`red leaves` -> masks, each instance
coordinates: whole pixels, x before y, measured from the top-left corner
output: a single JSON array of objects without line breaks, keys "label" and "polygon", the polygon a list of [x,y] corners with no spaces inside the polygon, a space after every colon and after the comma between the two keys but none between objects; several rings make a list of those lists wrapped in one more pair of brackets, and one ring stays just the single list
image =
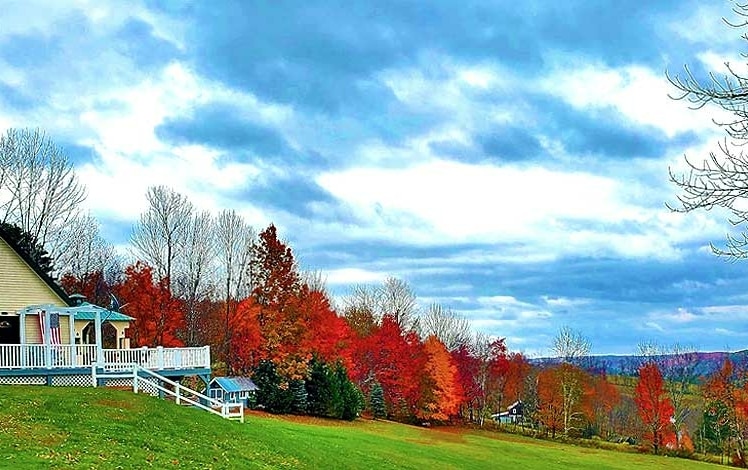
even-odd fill
[{"label": "red leaves", "polygon": [[388,409],[396,416],[414,416],[421,394],[422,381],[427,358],[419,338],[414,332],[403,332],[398,324],[391,315],[385,315],[380,326],[375,328],[370,336],[357,339],[353,352],[352,376],[355,381],[363,385],[375,380],[381,384]]},{"label": "red leaves", "polygon": [[121,302],[123,312],[135,318],[126,332],[133,342],[132,347],[145,346],[154,347],[158,346],[171,347],[183,346],[183,342],[177,337],[177,332],[184,327],[184,317],[181,301],[171,295],[166,278],[154,284],[152,269],[141,261],[126,268],[124,281],[115,287],[115,293]]},{"label": "red leaves", "polygon": [[635,401],[641,418],[647,431],[645,437],[651,441],[655,452],[662,446],[673,439],[674,430],[671,422],[674,412],[674,408],[664,388],[664,381],[656,363],[647,363],[638,370],[640,378],[635,390]]}]

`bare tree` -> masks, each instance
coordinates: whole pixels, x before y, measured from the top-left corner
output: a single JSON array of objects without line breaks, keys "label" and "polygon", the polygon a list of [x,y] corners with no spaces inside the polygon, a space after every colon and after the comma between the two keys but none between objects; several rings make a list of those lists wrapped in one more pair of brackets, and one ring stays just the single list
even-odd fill
[{"label": "bare tree", "polygon": [[[748,235],[746,231],[748,220],[748,157],[742,148],[748,141],[748,78],[736,72],[730,64],[726,62],[724,75],[719,76],[711,72],[707,78],[699,78],[686,66],[682,74],[666,77],[677,90],[672,98],[689,102],[694,109],[716,106],[734,116],[723,122],[714,122],[726,132],[726,137],[718,146],[717,151],[710,153],[709,157],[699,161],[686,158],[687,173],[680,173],[669,169],[670,179],[680,190],[677,205],[667,205],[672,211],[687,212],[699,209],[725,208],[732,214],[729,220],[733,226],[743,226],[740,235],[728,235],[724,247],[710,245],[715,254],[735,260],[748,258]],[[748,4],[737,3],[733,10],[738,15],[739,21],[735,23],[725,20],[727,24],[735,28],[748,27]],[[747,41],[748,36],[742,35]]]},{"label": "bare tree", "polygon": [[416,296],[406,281],[392,277],[388,277],[380,289],[379,298],[379,309],[382,314],[388,314],[393,316],[395,320],[403,330],[417,329],[418,325],[418,305]]},{"label": "bare tree", "polygon": [[456,313],[450,309],[446,308],[439,304],[433,303],[429,308],[427,312],[420,320],[421,333],[424,338],[434,334],[450,351],[455,351],[459,346],[470,344],[471,334],[470,322],[463,316]]},{"label": "bare tree", "polygon": [[99,271],[106,274],[118,269],[120,265],[120,261],[113,247],[100,235],[100,224],[92,215],[86,214],[75,218],[58,233],[53,238],[59,255],[55,261],[56,273],[61,275],[70,274],[79,279],[88,274]]},{"label": "bare tree", "polygon": [[143,258],[155,268],[156,275],[160,278],[166,278],[170,284],[174,273],[172,272],[176,258],[180,255],[186,244],[186,233],[192,219],[193,206],[186,197],[165,186],[150,187],[146,195],[149,205],[148,209],[142,214],[134,229],[131,239],[131,243]]},{"label": "bare tree", "polygon": [[316,292],[325,293],[327,292],[326,281],[326,277],[321,271],[317,270],[313,270],[311,271],[303,271],[300,276],[302,283],[306,285],[311,291]]},{"label": "bare tree", "polygon": [[581,368],[581,361],[588,356],[591,348],[589,341],[579,332],[565,325],[559,331],[553,342],[552,348],[556,356],[562,359],[563,363],[559,365],[558,374],[560,381],[562,398],[564,431],[567,435],[580,414],[577,405],[581,400],[583,392],[584,373]]},{"label": "bare tree", "polygon": [[589,341],[579,332],[567,326],[563,326],[559,331],[557,335],[553,340],[552,349],[555,355],[566,362],[578,365],[582,358],[588,356],[591,348]]},{"label": "bare tree", "polygon": [[225,328],[224,333],[224,353],[227,369],[230,370],[230,351],[231,333],[230,322],[231,316],[239,300],[247,296],[249,292],[249,283],[245,276],[249,271],[249,267],[252,256],[252,248],[255,237],[255,231],[233,210],[224,210],[219,215],[216,222],[216,245],[219,277],[223,290]]},{"label": "bare tree", "polygon": [[48,246],[51,236],[63,228],[78,215],[80,205],[86,198],[85,188],[78,181],[72,165],[61,149],[39,129],[9,129],[0,139],[0,217],[0,221],[14,224],[30,235],[35,242],[45,247],[55,261],[60,254],[57,246]]},{"label": "bare tree", "polygon": [[208,297],[210,290],[210,286],[215,250],[215,233],[213,220],[209,212],[203,212],[195,213],[186,229],[183,252],[179,260],[179,274],[175,279],[175,289],[178,295],[185,300],[185,326],[184,339],[187,346],[195,346],[205,343],[199,332],[201,313],[198,308],[200,301]]},{"label": "bare tree", "polygon": [[384,315],[391,315],[402,329],[409,331],[418,329],[418,309],[417,298],[407,282],[390,276],[381,286],[373,285],[357,285],[353,287],[351,294],[343,300],[345,317],[349,318],[349,322],[360,320],[366,322],[370,320],[378,324]]}]

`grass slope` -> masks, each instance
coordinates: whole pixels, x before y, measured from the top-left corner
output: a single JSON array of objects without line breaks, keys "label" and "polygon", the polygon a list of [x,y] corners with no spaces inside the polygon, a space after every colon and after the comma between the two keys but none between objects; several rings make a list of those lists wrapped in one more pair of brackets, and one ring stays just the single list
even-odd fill
[{"label": "grass slope", "polygon": [[546,469],[559,468],[588,469],[701,469],[715,466],[687,460],[615,452],[564,445],[505,434],[483,433],[459,433],[449,429],[425,429],[385,422],[359,421],[352,423],[302,418],[295,419],[250,415],[245,424],[227,421],[199,410],[183,407],[151,397],[110,389],[0,386],[0,468],[300,468],[351,469],[390,468],[435,469],[468,468]]}]

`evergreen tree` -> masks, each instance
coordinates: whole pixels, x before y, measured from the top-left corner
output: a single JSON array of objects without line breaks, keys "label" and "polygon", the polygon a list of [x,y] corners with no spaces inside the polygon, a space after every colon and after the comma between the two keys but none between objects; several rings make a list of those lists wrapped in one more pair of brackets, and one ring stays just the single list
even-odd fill
[{"label": "evergreen tree", "polygon": [[337,402],[336,404],[337,418],[351,421],[355,419],[360,413],[364,407],[364,399],[362,394],[358,387],[349,379],[347,372],[344,366],[338,362],[335,367],[334,372],[334,382],[336,383],[338,391],[336,395]]},{"label": "evergreen tree", "polygon": [[330,403],[333,392],[333,388],[329,366],[315,357],[310,364],[310,375],[306,382],[306,386],[308,406],[307,407],[309,414],[317,416],[332,416]]},{"label": "evergreen tree", "polygon": [[294,380],[289,383],[288,392],[292,398],[291,407],[290,411],[294,414],[307,414],[308,401],[307,392],[305,386],[305,382],[302,380]]},{"label": "evergreen tree", "polygon": [[257,392],[257,402],[258,406],[264,407],[268,412],[281,414],[288,413],[293,409],[295,399],[291,385],[279,376],[273,363],[267,360],[261,361],[252,378],[259,389]]},{"label": "evergreen tree", "polygon": [[386,410],[384,398],[384,393],[382,387],[379,383],[375,381],[370,390],[369,401],[370,408],[373,415],[375,419],[380,418],[386,417]]}]

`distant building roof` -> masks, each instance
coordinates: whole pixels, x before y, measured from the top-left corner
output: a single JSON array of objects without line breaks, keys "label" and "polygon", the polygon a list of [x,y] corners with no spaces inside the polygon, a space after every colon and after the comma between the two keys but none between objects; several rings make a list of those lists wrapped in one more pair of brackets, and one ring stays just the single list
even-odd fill
[{"label": "distant building roof", "polygon": [[211,381],[211,385],[216,384],[226,392],[232,392],[251,391],[258,390],[258,388],[250,378],[246,377],[216,377]]},{"label": "distant building roof", "polygon": [[75,319],[92,321],[95,320],[96,312],[100,312],[100,317],[102,321],[132,321],[134,318],[124,314],[106,309],[87,302],[84,302],[79,305],[74,307],[61,307],[49,304],[41,305],[31,305],[21,310],[27,314],[35,314],[40,310],[60,313],[66,315],[73,315]]}]

